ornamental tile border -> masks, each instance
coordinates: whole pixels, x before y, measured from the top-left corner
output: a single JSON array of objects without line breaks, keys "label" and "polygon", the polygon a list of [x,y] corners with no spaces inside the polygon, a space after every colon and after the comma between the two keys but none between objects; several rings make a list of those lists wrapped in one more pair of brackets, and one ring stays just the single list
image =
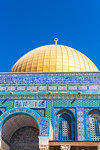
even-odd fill
[{"label": "ornamental tile border", "polygon": [[83,83],[93,83],[97,84],[95,83],[100,83],[100,74],[99,72],[97,73],[53,73],[55,74],[51,73],[46,74],[40,73],[41,74],[37,73],[32,73],[34,74],[28,73],[22,73],[24,74],[20,73],[4,73],[6,74],[2,73],[0,75],[0,84],[7,84],[11,85],[18,84],[16,85],[21,84],[21,85],[24,84],[35,84],[33,85],[38,84],[65,84],[78,83],[82,84]]},{"label": "ornamental tile border", "polygon": [[64,100],[62,99],[66,100],[71,99],[75,99],[73,98],[80,100],[82,99],[83,101],[84,99],[87,100],[91,99],[89,100],[97,99],[95,100],[99,99],[98,100],[100,99],[100,94],[91,94],[93,93],[89,94],[82,94],[79,96],[76,94],[40,94],[28,93],[30,94],[23,92],[25,93],[20,93],[16,95],[16,94],[11,95],[8,93],[9,94],[4,94],[0,95],[0,99],[7,99],[5,98],[10,99],[41,99],[50,100],[48,99],[52,100],[50,99],[56,99],[57,100],[61,99]]},{"label": "ornamental tile border", "polygon": [[49,120],[48,119],[43,117],[38,117],[40,116],[36,115],[36,112],[34,112],[31,110],[24,108],[16,108],[18,109],[13,109],[4,113],[0,118],[0,125],[1,123],[0,127],[2,127],[2,123],[4,123],[4,119],[6,119],[6,117],[13,114],[14,113],[18,113],[22,112],[23,113],[24,112],[25,114],[25,112],[29,114],[34,116],[34,117],[38,122],[40,128],[40,132],[39,136],[48,136],[49,134]]},{"label": "ornamental tile border", "polygon": [[88,83],[88,85],[84,84],[80,84],[82,85],[75,83],[77,84],[73,84],[69,85],[71,84],[64,86],[66,85],[56,85],[58,86],[53,85],[51,86],[50,84],[50,87],[48,83],[48,85],[16,85],[18,86],[14,85],[8,85],[4,84],[0,86],[0,92],[11,92],[9,91],[17,92],[19,91],[22,92],[20,91],[24,92],[22,91],[27,92],[33,92],[46,91],[44,92],[50,91],[65,92],[72,91],[72,92],[76,91],[91,92],[89,91],[99,92],[100,94],[100,86],[99,84],[95,85],[97,84],[92,84]]},{"label": "ornamental tile border", "polygon": [[84,108],[80,107],[81,108],[77,108],[77,120],[78,134],[78,141],[84,141],[85,139],[85,135],[84,122]]}]

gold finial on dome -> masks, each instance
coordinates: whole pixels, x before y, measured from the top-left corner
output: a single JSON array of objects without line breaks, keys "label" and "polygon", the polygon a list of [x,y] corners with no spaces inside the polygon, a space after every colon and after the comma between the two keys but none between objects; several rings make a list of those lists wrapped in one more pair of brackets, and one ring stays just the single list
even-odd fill
[{"label": "gold finial on dome", "polygon": [[57,45],[57,41],[60,39],[56,38],[53,40],[55,41],[55,45]]}]

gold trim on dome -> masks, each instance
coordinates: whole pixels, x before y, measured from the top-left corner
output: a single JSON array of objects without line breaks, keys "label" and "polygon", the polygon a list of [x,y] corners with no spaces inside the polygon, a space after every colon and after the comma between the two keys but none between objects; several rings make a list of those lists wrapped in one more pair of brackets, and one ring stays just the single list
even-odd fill
[{"label": "gold trim on dome", "polygon": [[70,47],[61,45],[47,45],[35,49],[29,52],[19,59],[16,64],[15,64],[11,70],[11,72],[95,72],[99,71],[92,61],[86,56],[80,52]]}]

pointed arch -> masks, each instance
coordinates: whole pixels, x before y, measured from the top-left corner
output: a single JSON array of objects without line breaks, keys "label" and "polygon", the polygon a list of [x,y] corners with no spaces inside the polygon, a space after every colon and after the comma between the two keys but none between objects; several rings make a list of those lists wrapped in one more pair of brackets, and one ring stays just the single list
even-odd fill
[{"label": "pointed arch", "polygon": [[75,125],[76,127],[75,122],[75,117],[73,113],[70,109],[61,109],[58,111],[57,112],[55,116],[55,120],[54,131],[54,138],[55,140],[66,141],[70,141],[75,140]]},{"label": "pointed arch", "polygon": [[92,109],[88,111],[86,120],[87,128],[87,139],[91,141],[100,141],[100,109]]}]

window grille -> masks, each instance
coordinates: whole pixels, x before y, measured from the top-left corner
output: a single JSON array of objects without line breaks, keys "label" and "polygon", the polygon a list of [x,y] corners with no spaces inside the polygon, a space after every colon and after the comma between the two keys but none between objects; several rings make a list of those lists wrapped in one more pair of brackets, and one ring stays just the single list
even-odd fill
[{"label": "window grille", "polygon": [[71,135],[72,131],[71,133],[72,129],[71,131],[71,124],[72,126],[71,122],[71,118],[68,114],[64,113],[59,117],[59,135],[58,136],[59,140],[64,141],[68,141],[72,140],[72,133]]},{"label": "window grille", "polygon": [[98,114],[93,114],[90,118],[90,125],[91,139],[93,141],[100,141],[100,115]]}]

